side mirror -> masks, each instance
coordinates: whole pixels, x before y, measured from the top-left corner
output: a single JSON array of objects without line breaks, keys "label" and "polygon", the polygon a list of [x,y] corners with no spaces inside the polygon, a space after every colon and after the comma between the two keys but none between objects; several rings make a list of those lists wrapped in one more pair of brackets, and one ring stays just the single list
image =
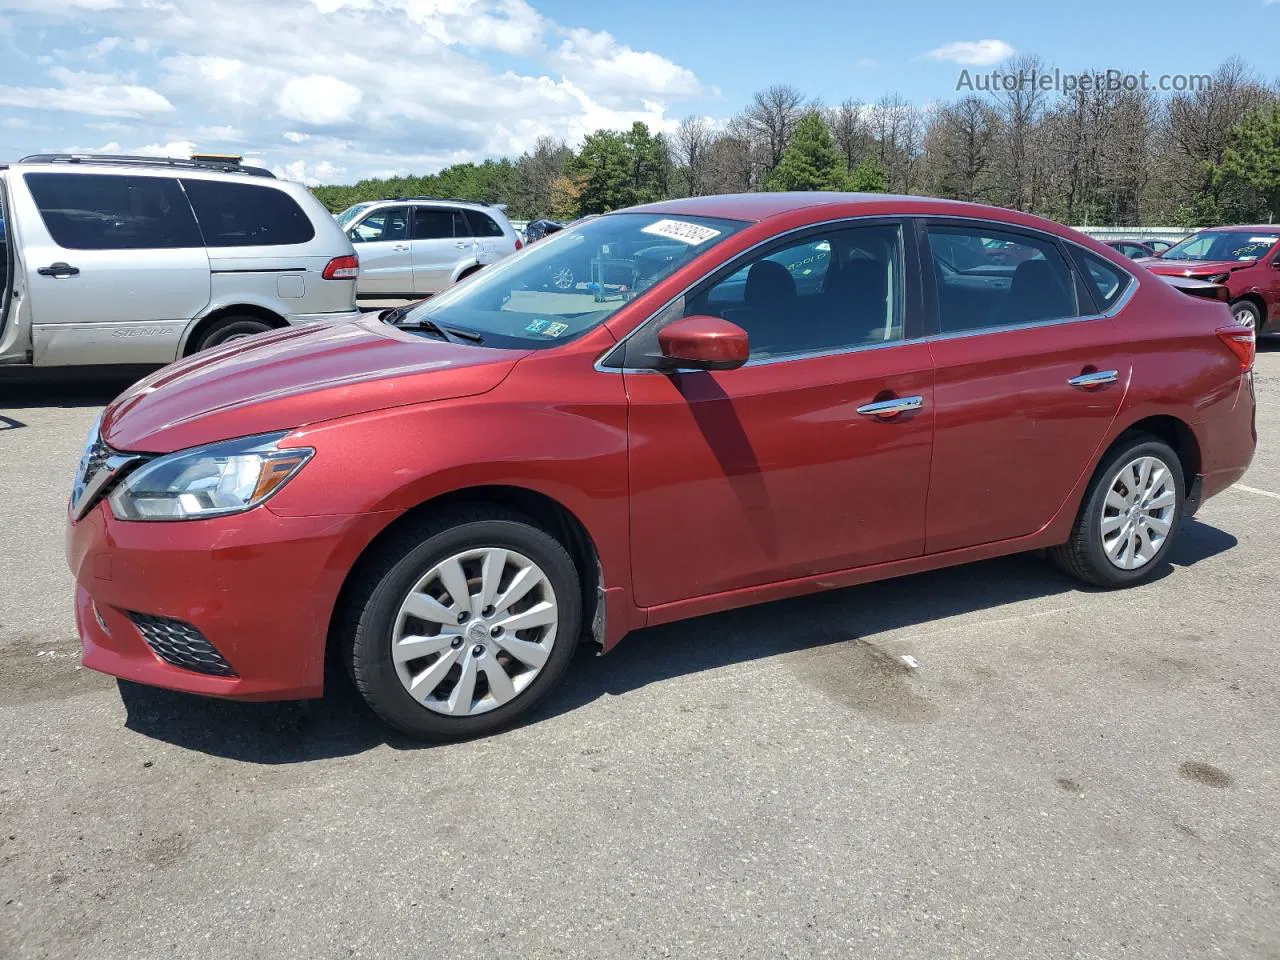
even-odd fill
[{"label": "side mirror", "polygon": [[740,327],[726,320],[712,316],[689,316],[672,322],[658,332],[658,341],[662,356],[671,367],[707,370],[730,370],[741,366],[749,359],[749,335]]}]

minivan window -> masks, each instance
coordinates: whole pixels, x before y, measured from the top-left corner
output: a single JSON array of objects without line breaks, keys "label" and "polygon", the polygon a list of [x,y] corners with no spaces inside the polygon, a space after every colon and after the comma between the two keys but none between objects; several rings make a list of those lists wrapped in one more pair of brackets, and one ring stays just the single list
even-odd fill
[{"label": "minivan window", "polygon": [[570,227],[480,271],[466,283],[449,288],[408,313],[403,324],[410,328],[427,319],[442,327],[466,331],[480,336],[485,346],[545,347],[565,342],[597,326],[656,283],[747,226],[744,222],[718,218],[637,213],[618,213],[601,216]]},{"label": "minivan window", "polygon": [[128,176],[105,174],[27,173],[23,177],[53,241],[62,248],[86,250],[197,248],[204,245],[190,206],[177,181],[170,177]]},{"label": "minivan window", "polygon": [[299,244],[312,240],[315,235],[314,227],[302,208],[283,190],[251,184],[183,178],[182,184],[195,211],[206,245],[211,247],[260,246]]},{"label": "minivan window", "polygon": [[504,237],[503,229],[496,223],[494,219],[479,211],[467,210],[465,215],[470,224],[472,235],[476,237]]},{"label": "minivan window", "polygon": [[942,334],[1066,319],[1080,315],[1074,276],[1053,240],[979,225],[929,224],[928,236],[936,284],[940,330]]}]

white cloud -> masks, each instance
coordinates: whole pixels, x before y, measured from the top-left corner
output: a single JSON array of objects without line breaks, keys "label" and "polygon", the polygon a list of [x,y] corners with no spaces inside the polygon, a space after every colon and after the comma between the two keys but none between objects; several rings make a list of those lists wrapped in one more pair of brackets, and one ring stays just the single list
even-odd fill
[{"label": "white cloud", "polygon": [[977,41],[954,41],[929,51],[922,56],[928,59],[945,61],[967,66],[987,66],[996,64],[1016,53],[1015,47],[1004,41],[996,39],[984,39]]},{"label": "white cloud", "polygon": [[617,96],[696,96],[702,93],[702,86],[692,72],[655,53],[638,51],[617,42],[610,33],[571,28],[553,58],[567,78],[598,93]]},{"label": "white cloud", "polygon": [[345,169],[326,160],[313,163],[300,159],[281,165],[275,165],[271,171],[279,178],[300,182],[312,186],[336,182]]},{"label": "white cloud", "polygon": [[293,77],[286,81],[279,94],[277,102],[281,115],[289,119],[316,125],[326,125],[337,124],[351,119],[362,98],[361,90],[350,83],[332,76],[314,74],[309,76]]},{"label": "white cloud", "polygon": [[174,105],[160,93],[148,87],[133,83],[122,83],[113,75],[75,72],[63,67],[55,67],[49,71],[49,76],[62,85],[58,87],[22,87],[0,86],[0,105],[42,110],[54,110],[108,117],[127,117],[138,118],[174,112]]}]

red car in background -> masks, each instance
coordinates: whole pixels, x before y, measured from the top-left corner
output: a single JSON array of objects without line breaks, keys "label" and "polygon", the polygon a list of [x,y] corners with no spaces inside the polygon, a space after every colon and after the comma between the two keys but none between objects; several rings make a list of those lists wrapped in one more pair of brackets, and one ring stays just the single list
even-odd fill
[{"label": "red car in background", "polygon": [[[1254,452],[1253,335],[1219,302],[1189,296],[1151,277],[1102,244],[1053,223],[1013,211],[921,198],[809,193],[723,196],[656,203],[574,224],[385,323],[372,316],[343,326],[280,331],[202,353],[153,374],[110,404],[90,436],[69,503],[68,546],[85,665],[132,681],[246,700],[320,696],[327,655],[342,659],[373,710],[412,736],[446,739],[479,735],[514,721],[560,680],[581,638],[610,649],[631,630],[715,611],[1038,548],[1074,577],[1109,588],[1141,583],[1162,568],[1183,519],[1244,474]],[[590,278],[559,289],[544,282],[560,265],[587,263]],[[1001,262],[966,253],[997,249]]]},{"label": "red car in background", "polygon": [[1280,329],[1280,225],[1217,227],[1201,231],[1185,239],[1156,258],[1139,260],[1151,272],[1171,276],[1184,276],[1217,283],[1228,287],[1232,312],[1239,323],[1253,328],[1260,336]]}]

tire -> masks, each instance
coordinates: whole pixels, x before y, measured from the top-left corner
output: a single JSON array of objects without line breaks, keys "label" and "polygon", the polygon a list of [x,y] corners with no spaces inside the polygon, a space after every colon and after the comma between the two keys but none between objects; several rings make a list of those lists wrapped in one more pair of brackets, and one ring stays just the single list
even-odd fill
[{"label": "tire", "polygon": [[[435,741],[461,740],[496,732],[527,712],[559,682],[573,657],[581,627],[581,590],[579,574],[564,545],[527,517],[501,507],[479,506],[451,508],[410,527],[385,544],[358,574],[351,587],[339,627],[346,644],[346,656],[355,685],[370,707],[387,723],[414,738]],[[545,577],[504,611],[486,605],[455,625],[419,618],[404,610],[415,598],[431,616],[481,605],[489,559],[495,550],[505,551],[496,603],[509,594],[525,561]],[[549,600],[555,615],[551,623],[498,636],[491,625],[520,614],[531,620]],[[470,596],[461,603],[455,602],[435,572],[458,556]],[[514,648],[525,658],[536,646],[543,661],[536,668],[510,654]],[[408,659],[408,653],[431,647],[424,658]],[[393,645],[406,652],[398,665],[393,655]],[[474,686],[460,694],[468,674]],[[498,685],[498,671],[511,682]]]},{"label": "tire", "polygon": [[1256,334],[1261,332],[1262,322],[1261,310],[1252,301],[1242,300],[1231,304],[1230,308],[1235,319],[1240,323],[1254,329]]},{"label": "tire", "polygon": [[[1092,478],[1069,540],[1050,551],[1050,558],[1064,572],[1089,584],[1112,588],[1134,585],[1149,579],[1158,571],[1173,545],[1183,516],[1186,485],[1183,470],[1176,454],[1167,443],[1145,434],[1132,434],[1105,457]],[[1161,495],[1150,499],[1152,504],[1170,494],[1173,501],[1166,506],[1146,513],[1141,511],[1142,501],[1137,500],[1136,526],[1126,521],[1124,508],[1108,502],[1114,486],[1121,482],[1129,489],[1137,489],[1131,477],[1122,479],[1120,474],[1144,459],[1155,461],[1168,473],[1158,482],[1155,467],[1150,471],[1147,490]],[[1126,529],[1135,529],[1139,540],[1129,539],[1129,548],[1118,543]],[[1104,518],[1113,529],[1119,520],[1118,535],[1108,540],[1102,529]],[[1131,563],[1135,553],[1139,554],[1140,565],[1132,567],[1123,565],[1127,557]],[[1112,544],[1121,550],[1118,561],[1107,549]],[[1168,527],[1158,545],[1154,541],[1164,523]],[[1140,555],[1147,547],[1155,550],[1143,560]],[[1116,497],[1123,503],[1130,502],[1117,491]],[[1134,543],[1141,545],[1137,551],[1132,550]]]},{"label": "tire", "polygon": [[203,332],[195,346],[193,352],[197,352],[234,341],[276,329],[273,325],[260,319],[248,316],[231,316],[216,321]]}]

